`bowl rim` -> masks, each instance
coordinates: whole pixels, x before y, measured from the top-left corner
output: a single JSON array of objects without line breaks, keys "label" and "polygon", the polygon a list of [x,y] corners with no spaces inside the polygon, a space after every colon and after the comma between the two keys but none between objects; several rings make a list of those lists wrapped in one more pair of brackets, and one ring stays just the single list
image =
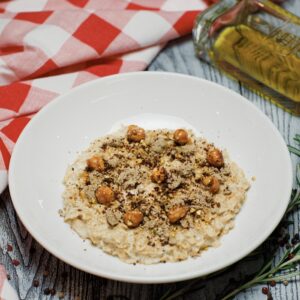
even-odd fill
[{"label": "bowl rim", "polygon": [[[90,81],[72,89],[66,93],[63,93],[45,106],[34,116],[24,129],[18,139],[14,147],[10,162],[10,166],[8,176],[9,189],[13,205],[16,212],[21,221],[31,235],[40,245],[57,258],[70,265],[80,270],[97,276],[104,277],[108,279],[131,283],[151,284],[166,283],[182,281],[204,276],[223,269],[242,259],[264,242],[277,226],[283,217],[289,202],[293,184],[292,161],[286,143],[278,130],[269,118],[257,107],[243,96],[236,92],[226,87],[214,82],[201,78],[195,76],[172,72],[152,71],[139,71],[112,75]],[[198,81],[217,88],[222,89],[227,93],[231,93],[238,96],[239,100],[252,109],[268,124],[269,129],[273,131],[282,146],[282,150],[288,158],[287,168],[289,188],[285,198],[285,208],[277,218],[272,220],[272,226],[259,238],[250,246],[230,260],[226,261],[222,266],[215,266],[204,272],[200,270],[184,274],[168,275],[159,276],[151,278],[149,277],[142,277],[114,274],[93,270],[81,264],[74,260],[60,254],[60,251],[47,243],[47,239],[43,239],[35,230],[28,219],[23,213],[21,208],[18,204],[16,193],[16,183],[13,181],[17,154],[19,153],[19,148],[32,126],[50,109],[65,97],[80,90],[104,81],[110,81],[116,79],[128,78],[137,76],[158,76],[175,77]]]}]

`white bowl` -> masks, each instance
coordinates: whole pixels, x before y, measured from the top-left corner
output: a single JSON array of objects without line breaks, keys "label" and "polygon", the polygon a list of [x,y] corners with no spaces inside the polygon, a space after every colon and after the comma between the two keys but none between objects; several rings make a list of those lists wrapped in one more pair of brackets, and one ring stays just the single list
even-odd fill
[{"label": "white bowl", "polygon": [[[247,100],[233,91],[205,80],[184,75],[154,72],[141,72],[113,76],[93,81],[69,92],[48,105],[36,115],[22,133],[14,149],[10,164],[9,179],[9,186],[15,208],[20,218],[32,236],[52,254],[73,266],[90,273],[112,279],[140,283],[158,283],[178,281],[205,275],[223,268],[239,260],[256,248],[269,236],[281,219],[288,205],[292,184],[292,171],[290,157],[284,141],[269,119]],[[199,257],[180,262],[151,265],[128,265],[81,240],[59,216],[58,211],[62,206],[63,178],[68,164],[72,163],[80,151],[86,148],[92,140],[114,130],[122,124],[136,123],[147,129],[163,127],[169,128],[190,127],[220,147],[227,149],[232,159],[243,168],[248,178],[256,177],[248,194],[247,200],[237,217],[235,228],[221,239],[221,247],[211,248]]]}]

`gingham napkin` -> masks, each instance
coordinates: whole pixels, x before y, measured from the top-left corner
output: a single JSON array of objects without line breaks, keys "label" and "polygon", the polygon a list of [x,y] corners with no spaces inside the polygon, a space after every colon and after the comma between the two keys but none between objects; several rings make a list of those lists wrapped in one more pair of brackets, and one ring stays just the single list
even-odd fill
[{"label": "gingham napkin", "polygon": [[8,170],[10,155],[19,135],[30,119],[39,109],[59,95],[83,83],[103,76],[125,72],[144,70],[166,42],[187,34],[191,32],[193,21],[198,12],[206,8],[207,4],[216,0],[63,0],[21,0],[7,1],[0,1],[0,158],[0,170]]},{"label": "gingham napkin", "polygon": [[[7,1],[0,1],[0,158],[0,171],[7,171],[9,164],[10,155],[19,135],[30,119],[39,109],[59,95],[85,82],[104,76],[125,72],[144,70],[155,56],[168,41],[190,33],[192,28],[195,16],[209,4],[215,0],[66,0],[19,0]],[[18,299],[15,293],[8,283],[4,268],[0,264],[0,300],[7,300]],[[10,255],[13,260],[13,252]]]}]

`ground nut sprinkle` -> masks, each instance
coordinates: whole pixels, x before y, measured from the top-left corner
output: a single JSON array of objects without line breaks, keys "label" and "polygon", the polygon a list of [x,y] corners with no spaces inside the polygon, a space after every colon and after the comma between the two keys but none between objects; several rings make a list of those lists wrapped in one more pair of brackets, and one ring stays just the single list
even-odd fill
[{"label": "ground nut sprinkle", "polygon": [[202,250],[218,245],[220,236],[228,232],[233,226],[233,220],[244,202],[249,184],[240,168],[230,160],[226,152],[216,147],[203,138],[196,138],[192,131],[181,128],[175,131],[169,130],[145,130],[134,124],[116,133],[95,140],[68,169],[65,178],[64,207],[60,212],[66,222],[84,239],[89,239],[92,243],[111,255],[117,256],[125,262],[150,264],[171,261],[180,261],[200,254]]}]

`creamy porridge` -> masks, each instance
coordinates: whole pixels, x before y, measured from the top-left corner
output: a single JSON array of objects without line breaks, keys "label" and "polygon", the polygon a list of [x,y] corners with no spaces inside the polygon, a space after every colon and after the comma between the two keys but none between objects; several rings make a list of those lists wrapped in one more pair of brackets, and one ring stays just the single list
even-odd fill
[{"label": "creamy porridge", "polygon": [[146,130],[134,125],[113,134],[95,140],[67,170],[65,177],[64,207],[60,212],[66,222],[84,239],[89,239],[94,245],[126,262],[149,264],[182,260],[198,255],[210,246],[218,246],[220,237],[233,227],[235,218],[244,202],[249,184],[240,168],[230,160],[227,153],[218,149],[203,138],[197,138],[191,130],[179,129],[175,131],[165,129],[159,130]]}]

